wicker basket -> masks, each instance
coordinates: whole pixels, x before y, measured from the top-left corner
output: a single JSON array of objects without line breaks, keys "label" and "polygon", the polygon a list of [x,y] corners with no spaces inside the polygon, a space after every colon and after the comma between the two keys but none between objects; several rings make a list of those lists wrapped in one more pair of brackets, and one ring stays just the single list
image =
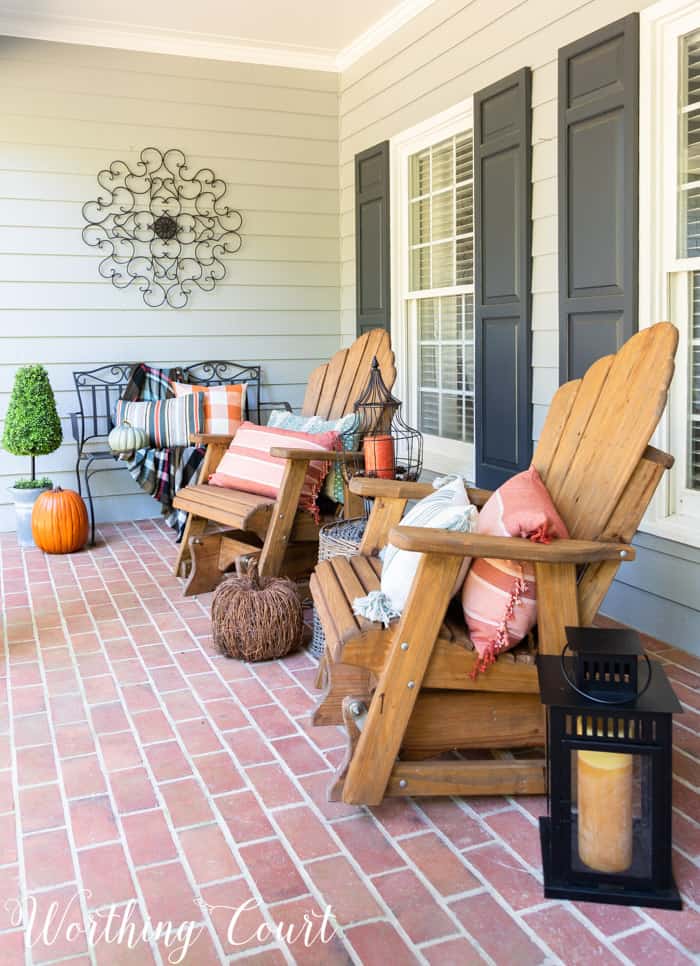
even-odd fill
[{"label": "wicker basket", "polygon": [[[368,521],[362,517],[332,523],[321,527],[319,533],[319,562],[337,556],[349,557],[356,554]],[[314,608],[313,617],[313,636],[308,648],[312,655],[320,659],[325,647],[325,637],[319,617]]]}]

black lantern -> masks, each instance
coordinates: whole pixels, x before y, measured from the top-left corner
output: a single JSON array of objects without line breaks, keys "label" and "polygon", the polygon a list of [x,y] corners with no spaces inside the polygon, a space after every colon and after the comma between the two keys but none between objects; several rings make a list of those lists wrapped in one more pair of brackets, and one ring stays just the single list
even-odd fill
[{"label": "black lantern", "polygon": [[383,380],[377,358],[373,357],[368,385],[354,404],[355,420],[351,432],[361,448],[363,459],[357,462],[344,462],[347,479],[356,475],[406,481],[417,481],[422,468],[423,437],[421,433],[407,425],[401,414],[402,403],[389,390]]},{"label": "black lantern", "polygon": [[677,909],[683,908],[672,874],[671,796],[672,715],[683,711],[660,664],[646,658],[638,634],[628,629],[568,628],[565,652],[560,656],[539,656],[537,660],[541,701],[546,706],[548,761],[547,791],[548,816],[540,819],[545,897]]}]

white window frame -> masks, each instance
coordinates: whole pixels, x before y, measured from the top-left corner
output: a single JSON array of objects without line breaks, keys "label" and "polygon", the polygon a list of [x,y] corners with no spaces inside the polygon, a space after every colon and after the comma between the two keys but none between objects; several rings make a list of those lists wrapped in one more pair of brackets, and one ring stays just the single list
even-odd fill
[{"label": "white window frame", "polygon": [[678,325],[680,339],[669,402],[653,441],[656,446],[674,454],[676,461],[672,470],[664,476],[639,530],[700,548],[700,493],[686,489],[689,325],[688,272],[700,271],[700,258],[677,258],[677,232],[678,112],[678,55],[681,37],[700,29],[700,0],[663,0],[640,14],[640,189],[639,234],[639,324],[641,329],[663,319],[670,319]]},{"label": "white window frame", "polygon": [[[397,363],[396,393],[404,401],[405,415],[411,425],[418,426],[418,379],[417,326],[407,311],[410,272],[409,229],[409,156],[459,133],[473,130],[472,98],[460,102],[442,113],[399,134],[390,140],[391,172],[391,270],[392,312],[391,335]],[[458,473],[473,481],[475,474],[474,444],[424,434],[424,468],[442,473]],[[448,296],[472,290],[473,286],[460,285],[448,288],[421,290],[420,297]]]}]

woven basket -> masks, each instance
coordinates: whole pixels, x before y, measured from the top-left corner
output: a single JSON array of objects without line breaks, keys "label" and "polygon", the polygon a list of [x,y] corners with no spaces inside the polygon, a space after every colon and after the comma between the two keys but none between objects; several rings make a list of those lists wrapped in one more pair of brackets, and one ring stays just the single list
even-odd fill
[{"label": "woven basket", "polygon": [[[320,528],[319,535],[319,551],[318,558],[319,562],[337,556],[349,557],[356,554],[367,524],[366,518],[354,518],[328,524]],[[308,648],[312,655],[320,659],[323,654],[325,646],[325,637],[321,623],[315,608],[313,614],[313,635]]]}]

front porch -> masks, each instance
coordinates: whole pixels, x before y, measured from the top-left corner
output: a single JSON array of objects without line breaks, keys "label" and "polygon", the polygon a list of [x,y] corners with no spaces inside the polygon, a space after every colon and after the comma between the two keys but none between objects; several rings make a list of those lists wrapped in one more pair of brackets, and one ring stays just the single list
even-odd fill
[{"label": "front porch", "polygon": [[[676,723],[674,802],[674,869],[687,906],[682,913],[543,901],[536,820],[544,803],[539,799],[399,799],[373,809],[326,803],[326,786],[345,749],[340,728],[310,729],[307,715],[313,704],[315,663],[304,650],[281,661],[250,665],[222,658],[210,641],[209,597],[184,599],[173,571],[172,533],[158,521],[100,525],[97,547],[69,557],[18,550],[13,533],[0,535],[0,575],[4,645],[0,793],[3,899],[12,900],[0,913],[0,963],[22,962],[24,935],[12,922],[13,899],[36,896],[37,918],[28,963],[165,964],[179,942],[166,948],[165,940],[111,944],[99,936],[91,953],[82,932],[70,938],[65,926],[116,904],[140,930],[143,920],[181,922],[197,919],[196,938],[183,961],[194,966],[238,960],[269,966],[279,963],[456,964],[602,963],[689,964],[700,951],[700,873],[700,660],[649,637],[643,644],[662,661],[686,712]],[[271,932],[254,938],[261,923],[295,925],[330,903],[341,927],[329,944],[280,943]],[[66,922],[42,938],[40,928],[54,899]],[[247,901],[231,938],[226,935],[231,918]],[[205,901],[199,920],[193,899]]]}]

